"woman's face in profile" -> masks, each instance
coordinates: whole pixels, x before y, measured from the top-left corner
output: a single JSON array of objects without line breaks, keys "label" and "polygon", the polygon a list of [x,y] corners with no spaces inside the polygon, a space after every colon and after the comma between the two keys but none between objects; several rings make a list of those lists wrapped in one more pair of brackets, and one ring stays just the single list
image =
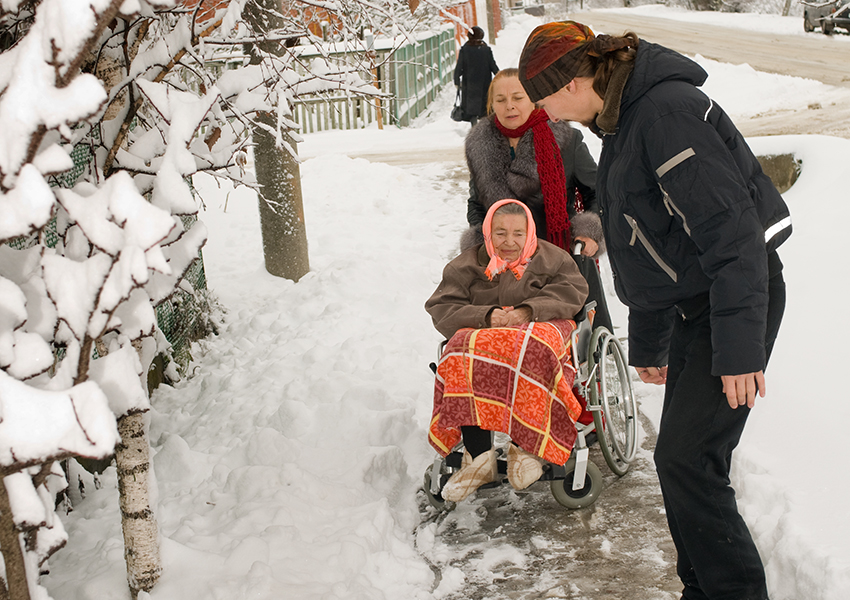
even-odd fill
[{"label": "woman's face in profile", "polygon": [[593,79],[588,77],[576,77],[568,84],[553,94],[543,98],[538,103],[539,107],[545,110],[550,119],[555,123],[561,120],[578,122],[585,126],[590,126],[604,107],[604,100],[593,90]]},{"label": "woman's face in profile", "polygon": [[510,129],[515,129],[525,124],[535,107],[534,103],[530,100],[517,77],[503,77],[493,81],[493,91],[492,108],[502,125]]},{"label": "woman's face in profile", "polygon": [[497,255],[504,260],[511,262],[518,259],[525,245],[527,237],[527,216],[517,214],[498,214],[493,217],[491,227],[491,239]]}]

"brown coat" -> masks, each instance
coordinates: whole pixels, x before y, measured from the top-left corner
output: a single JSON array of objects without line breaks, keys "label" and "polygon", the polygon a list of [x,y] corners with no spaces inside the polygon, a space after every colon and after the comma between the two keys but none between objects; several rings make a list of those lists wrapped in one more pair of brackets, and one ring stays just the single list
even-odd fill
[{"label": "brown coat", "polygon": [[538,248],[521,279],[517,280],[512,272],[506,271],[489,281],[484,273],[489,257],[483,244],[466,250],[445,267],[441,284],[424,305],[431,317],[437,330],[448,339],[459,329],[469,327],[478,329],[489,327],[489,314],[496,308],[508,306],[527,306],[532,309],[532,320],[571,319],[583,308],[588,292],[588,286],[572,257],[565,251],[543,240],[538,240]]}]

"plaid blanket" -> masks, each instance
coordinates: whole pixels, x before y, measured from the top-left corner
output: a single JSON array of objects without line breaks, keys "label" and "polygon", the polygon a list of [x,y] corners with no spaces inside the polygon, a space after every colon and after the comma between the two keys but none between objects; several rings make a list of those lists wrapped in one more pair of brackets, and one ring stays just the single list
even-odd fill
[{"label": "plaid blanket", "polygon": [[535,322],[516,327],[459,330],[448,342],[439,361],[435,383],[433,414],[429,429],[429,442],[442,455],[446,456],[461,439],[460,426],[477,425],[483,429],[507,433],[517,445],[549,462],[561,465],[567,462],[576,438],[575,422],[582,410],[571,390],[576,373],[570,362],[570,334],[576,325],[571,320],[554,320],[547,322]]}]

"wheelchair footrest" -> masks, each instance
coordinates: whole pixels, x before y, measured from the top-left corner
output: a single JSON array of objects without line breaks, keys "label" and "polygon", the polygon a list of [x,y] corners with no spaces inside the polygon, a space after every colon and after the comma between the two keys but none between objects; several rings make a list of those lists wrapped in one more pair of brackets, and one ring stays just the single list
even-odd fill
[{"label": "wheelchair footrest", "polygon": [[550,463],[543,463],[543,473],[539,480],[540,481],[549,481],[563,479],[566,477],[566,471],[564,466]]},{"label": "wheelchair footrest", "polygon": [[[543,472],[538,481],[543,481],[562,480],[566,478],[567,474],[565,466],[544,462],[542,466]],[[497,470],[499,477],[496,481],[484,485],[483,488],[491,488],[496,487],[504,483],[507,475],[507,460],[498,457],[497,462]],[[455,469],[460,469],[462,462],[462,452],[454,451],[445,457],[445,465],[450,468]],[[596,441],[596,437],[595,433],[590,433],[587,439],[588,445]]]},{"label": "wheelchair footrest", "polygon": [[447,455],[445,459],[446,466],[455,469],[460,469],[462,462],[462,453],[454,451]]}]

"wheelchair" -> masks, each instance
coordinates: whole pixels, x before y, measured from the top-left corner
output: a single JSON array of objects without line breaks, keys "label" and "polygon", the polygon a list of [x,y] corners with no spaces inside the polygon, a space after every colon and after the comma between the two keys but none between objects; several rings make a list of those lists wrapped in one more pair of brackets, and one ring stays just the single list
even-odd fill
[{"label": "wheelchair", "polygon": [[[614,474],[621,477],[627,472],[637,450],[637,406],[629,376],[627,362],[620,341],[604,326],[593,328],[592,324],[596,301],[586,303],[581,314],[575,317],[576,327],[571,334],[571,361],[576,370],[574,386],[587,402],[587,410],[593,414],[593,421],[588,424],[576,423],[577,436],[571,456],[565,465],[544,463],[542,475],[538,481],[549,481],[551,492],[558,503],[571,510],[591,506],[603,490],[603,477],[600,469],[589,457],[589,446],[598,442],[606,463]],[[462,442],[445,457],[438,455],[425,472],[423,489],[430,504],[439,510],[453,510],[454,503],[442,499],[441,491],[452,474],[461,467],[463,450]],[[507,463],[504,451],[500,447],[497,451],[498,476],[496,481],[483,485],[481,489],[496,487],[507,482]],[[431,363],[432,370],[436,373],[436,363]]]}]

